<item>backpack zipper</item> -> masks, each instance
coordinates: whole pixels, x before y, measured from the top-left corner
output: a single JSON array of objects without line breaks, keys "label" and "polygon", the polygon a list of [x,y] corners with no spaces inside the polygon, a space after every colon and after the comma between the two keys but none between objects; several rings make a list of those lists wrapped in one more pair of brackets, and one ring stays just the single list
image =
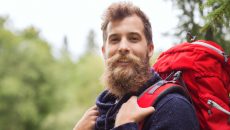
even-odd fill
[{"label": "backpack zipper", "polygon": [[203,42],[197,41],[195,42],[190,43],[193,44],[197,44],[211,49],[215,51],[219,54],[224,57],[225,62],[228,62],[228,55],[226,53],[219,49],[213,46]]},{"label": "backpack zipper", "polygon": [[[217,103],[212,100],[209,99],[207,102],[208,106],[209,104],[210,106],[215,108],[221,111],[222,112],[223,112],[228,115],[230,116],[230,112],[222,107]],[[208,110],[208,114],[211,114],[211,108]]]}]

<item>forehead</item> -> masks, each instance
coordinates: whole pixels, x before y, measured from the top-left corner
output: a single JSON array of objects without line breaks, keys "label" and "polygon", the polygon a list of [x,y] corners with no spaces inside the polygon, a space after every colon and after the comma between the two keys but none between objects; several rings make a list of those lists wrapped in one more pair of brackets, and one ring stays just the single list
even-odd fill
[{"label": "forehead", "polygon": [[107,30],[107,34],[108,36],[113,34],[122,33],[135,33],[144,34],[144,26],[142,21],[138,16],[134,15],[126,17],[124,19],[112,21],[108,23]]}]

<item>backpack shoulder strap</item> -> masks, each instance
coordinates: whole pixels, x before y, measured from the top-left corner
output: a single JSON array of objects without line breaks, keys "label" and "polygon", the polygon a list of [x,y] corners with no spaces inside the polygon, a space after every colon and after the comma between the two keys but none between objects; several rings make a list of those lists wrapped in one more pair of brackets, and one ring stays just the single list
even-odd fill
[{"label": "backpack shoulder strap", "polygon": [[184,96],[188,99],[189,99],[188,93],[187,92],[184,87],[175,83],[169,81],[161,80],[147,89],[139,96],[137,101],[139,106],[145,108],[143,107],[155,106],[162,98],[171,93],[178,93]]},{"label": "backpack shoulder strap", "polygon": [[[143,108],[151,106],[155,106],[162,98],[171,93],[178,93],[184,96],[188,99],[189,99],[189,96],[186,90],[180,85],[176,84],[176,83],[164,80],[161,80],[147,89],[139,96],[137,101],[139,106]],[[143,121],[139,123],[139,130],[142,130],[144,122],[145,121]]]}]

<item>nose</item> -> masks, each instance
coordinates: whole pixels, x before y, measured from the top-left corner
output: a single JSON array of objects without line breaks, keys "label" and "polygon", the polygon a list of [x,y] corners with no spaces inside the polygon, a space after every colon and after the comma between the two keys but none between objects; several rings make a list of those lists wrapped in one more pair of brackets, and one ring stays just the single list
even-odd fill
[{"label": "nose", "polygon": [[119,49],[120,50],[118,50],[121,55],[127,55],[130,51],[129,44],[128,46],[128,41],[127,40],[123,40],[120,42]]}]

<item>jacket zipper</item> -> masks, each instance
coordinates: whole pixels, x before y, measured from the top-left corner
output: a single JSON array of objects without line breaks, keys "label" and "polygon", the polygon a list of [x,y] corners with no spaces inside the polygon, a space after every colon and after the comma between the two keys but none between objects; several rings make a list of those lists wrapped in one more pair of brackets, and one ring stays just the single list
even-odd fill
[{"label": "jacket zipper", "polygon": [[[223,112],[228,115],[230,116],[230,112],[222,107],[217,103],[212,100],[209,99],[207,102],[208,105],[210,105],[210,107],[214,107],[215,108],[222,112]],[[208,110],[208,114],[212,114],[211,109],[211,108]]]}]

